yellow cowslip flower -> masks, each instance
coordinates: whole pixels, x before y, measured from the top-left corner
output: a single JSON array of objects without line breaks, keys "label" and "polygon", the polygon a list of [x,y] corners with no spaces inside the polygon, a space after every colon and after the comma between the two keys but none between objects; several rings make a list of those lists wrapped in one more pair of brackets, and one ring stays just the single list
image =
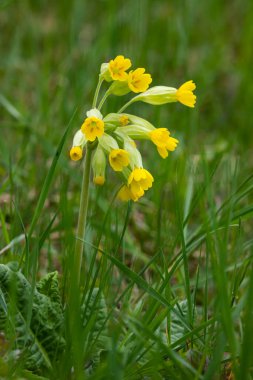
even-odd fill
[{"label": "yellow cowslip flower", "polygon": [[129,105],[137,101],[141,101],[149,104],[156,105],[160,105],[164,104],[178,101],[185,105],[190,107],[194,107],[196,102],[196,96],[192,93],[196,87],[195,83],[191,80],[181,85],[179,89],[173,87],[161,86],[155,86],[150,88],[146,91],[138,95],[131,99],[131,101],[127,104]]},{"label": "yellow cowslip flower", "polygon": [[114,171],[122,171],[123,167],[128,166],[130,162],[129,155],[129,154],[126,150],[122,149],[112,149],[109,155],[109,160],[110,164]]},{"label": "yellow cowslip flower", "polygon": [[178,101],[185,105],[189,107],[194,107],[196,102],[196,97],[193,93],[193,92],[196,88],[196,87],[195,83],[191,80],[184,83],[184,84],[180,86],[176,93],[176,97]]},{"label": "yellow cowslip flower", "polygon": [[80,129],[75,133],[73,140],[72,147],[69,153],[71,159],[75,161],[77,161],[81,159],[82,158],[83,150],[83,149],[87,142],[84,135]]},{"label": "yellow cowslip flower", "polygon": [[154,180],[153,176],[145,169],[143,168],[135,168],[130,174],[128,178],[128,186],[131,193],[134,201],[137,201],[140,197],[144,195],[144,191],[152,187],[152,183]]},{"label": "yellow cowslip flower", "polygon": [[93,183],[100,186],[104,185],[105,181],[105,177],[101,175],[100,176],[96,176],[96,178],[94,175],[93,182]]},{"label": "yellow cowslip flower", "polygon": [[119,121],[122,126],[127,126],[125,125],[129,124],[129,117],[126,115],[122,115],[119,117]]},{"label": "yellow cowslip flower", "polygon": [[73,161],[77,161],[81,159],[82,157],[82,148],[79,146],[73,146],[70,151],[70,157]]},{"label": "yellow cowslip flower", "polygon": [[121,201],[125,201],[134,200],[133,197],[133,196],[129,188],[125,184],[119,191],[117,195],[117,198],[121,200]]},{"label": "yellow cowslip flower", "polygon": [[149,85],[152,81],[151,75],[147,73],[145,73],[145,69],[143,68],[137,68],[135,71],[131,70],[128,75],[128,85],[131,90],[136,93],[143,92],[147,90],[149,86]]},{"label": "yellow cowslip flower", "polygon": [[115,58],[115,59],[110,61],[109,64],[108,68],[110,73],[113,80],[125,81],[127,79],[127,75],[126,70],[128,70],[131,66],[131,60],[127,58],[126,58],[122,55],[120,55]]},{"label": "yellow cowslip flower", "polygon": [[85,136],[88,141],[93,141],[98,137],[102,136],[104,132],[104,121],[94,116],[89,116],[91,117],[87,117],[81,127],[81,130]]},{"label": "yellow cowslip flower", "polygon": [[168,151],[174,151],[176,148],[179,141],[176,139],[170,136],[170,132],[165,128],[160,128],[150,131],[148,134],[151,140],[157,147],[158,152],[162,158],[164,158],[168,157]]}]

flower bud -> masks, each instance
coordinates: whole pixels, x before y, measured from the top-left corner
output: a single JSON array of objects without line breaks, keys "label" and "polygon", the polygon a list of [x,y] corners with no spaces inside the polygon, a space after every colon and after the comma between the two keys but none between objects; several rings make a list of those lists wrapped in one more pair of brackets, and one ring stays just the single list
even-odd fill
[{"label": "flower bud", "polygon": [[83,134],[81,130],[78,130],[74,136],[73,141],[73,146],[79,146],[83,147],[87,142],[87,141],[84,134]]},{"label": "flower bud", "polygon": [[76,161],[80,160],[82,157],[82,148],[79,146],[73,146],[70,151],[69,153],[70,155],[71,160]]},{"label": "flower bud", "polygon": [[93,178],[93,182],[97,185],[103,185],[105,181],[106,158],[105,153],[99,143],[98,145],[92,159],[92,167],[94,175]]},{"label": "flower bud", "polygon": [[78,130],[74,135],[72,147],[69,153],[70,154],[70,158],[74,161],[77,161],[81,159],[82,158],[82,154],[83,148],[87,142],[87,141],[84,135],[81,130]]}]

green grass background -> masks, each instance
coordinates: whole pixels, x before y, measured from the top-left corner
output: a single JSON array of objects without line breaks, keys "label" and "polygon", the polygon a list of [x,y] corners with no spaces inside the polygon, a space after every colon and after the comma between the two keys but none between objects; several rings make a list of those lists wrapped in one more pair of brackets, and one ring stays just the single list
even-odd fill
[{"label": "green grass background", "polygon": [[[72,249],[78,210],[82,171],[81,164],[70,162],[68,155],[74,133],[79,127],[91,105],[101,63],[109,60],[120,54],[130,57],[135,67],[143,67],[152,74],[153,84],[177,87],[187,80],[193,79],[197,86],[197,104],[193,110],[178,104],[153,107],[146,104],[134,104],[129,111],[147,119],[156,126],[168,128],[180,142],[178,150],[163,161],[149,142],[140,145],[145,166],[156,177],[153,187],[140,202],[128,205],[113,201],[113,194],[118,185],[118,178],[108,170],[106,185],[99,189],[91,185],[85,260],[90,276],[83,275],[84,297],[96,288],[103,294],[108,310],[107,342],[98,364],[93,369],[90,346],[76,348],[82,353],[76,357],[65,355],[51,369],[39,374],[54,379],[70,379],[72,366],[76,368],[75,378],[114,379],[204,379],[234,378],[245,380],[253,378],[252,291],[252,213],[253,209],[252,152],[252,105],[253,93],[252,78],[253,2],[245,0],[222,1],[216,0],[198,1],[132,0],[0,1],[0,207],[0,250],[21,234],[28,233],[42,187],[61,139],[68,124],[70,128],[50,184],[44,192],[46,198],[36,223],[30,249],[25,258],[38,256],[38,260],[30,259],[30,268],[22,267],[31,282],[56,269],[60,271],[62,298],[68,286],[68,255]],[[167,304],[172,305],[183,318],[187,327],[179,337],[178,345],[172,342],[171,321],[176,318]],[[0,256],[0,262],[21,261],[25,240],[21,241]],[[111,97],[103,109],[104,114],[115,111],[127,100],[128,96],[124,99]],[[98,253],[91,245],[97,246],[101,235],[100,247],[104,253]],[[44,236],[42,245],[38,250],[38,241]],[[67,336],[68,348],[71,344],[71,337]],[[48,230],[50,222],[57,212],[55,219]],[[95,330],[95,321],[88,327]],[[87,342],[87,330],[82,339]],[[114,302],[123,293],[122,300]],[[85,372],[80,363],[85,363]]]}]

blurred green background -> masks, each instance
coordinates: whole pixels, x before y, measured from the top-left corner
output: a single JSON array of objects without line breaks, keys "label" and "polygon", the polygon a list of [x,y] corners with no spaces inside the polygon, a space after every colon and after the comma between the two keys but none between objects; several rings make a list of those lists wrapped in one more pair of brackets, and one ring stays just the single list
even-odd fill
[{"label": "blurred green background", "polygon": [[[161,205],[160,196],[166,186],[176,180],[183,190],[187,185],[188,177],[203,153],[210,160],[221,157],[232,165],[237,165],[237,170],[242,178],[252,170],[252,109],[253,87],[251,83],[252,69],[253,3],[247,0],[221,1],[217,0],[197,1],[134,0],[58,1],[0,1],[0,33],[1,37],[0,68],[1,85],[0,92],[0,164],[1,206],[8,210],[13,235],[20,231],[20,221],[13,209],[12,199],[20,212],[25,226],[29,225],[38,195],[59,141],[70,119],[76,111],[72,124],[72,129],[64,148],[64,153],[59,162],[57,174],[47,206],[50,212],[60,207],[67,215],[64,220],[70,227],[75,225],[79,194],[81,173],[80,163],[71,163],[68,158],[68,151],[71,146],[73,133],[78,129],[91,104],[101,64],[121,54],[131,58],[134,67],[143,67],[152,74],[154,86],[160,84],[177,87],[187,80],[193,79],[197,86],[197,104],[194,110],[178,104],[154,107],[144,104],[136,104],[128,110],[150,120],[156,127],[167,127],[180,142],[180,148],[164,162],[148,144],[142,144],[145,165],[156,177],[156,182],[148,196],[158,209]],[[97,206],[103,211],[111,198],[111,192],[117,182],[111,172],[105,189],[92,189],[92,196]],[[117,110],[127,99],[127,95],[124,99],[111,97],[103,110],[104,113]],[[146,211],[151,210],[150,224],[154,232],[156,227],[152,217],[152,205],[143,200]],[[216,193],[220,196],[219,192],[224,172],[218,175]],[[170,196],[165,195],[169,212],[172,208]],[[45,222],[49,215],[44,214]]]},{"label": "blurred green background", "polygon": [[[249,0],[125,0],[61,0],[55,1],[29,0],[0,0],[0,250],[7,246],[1,257],[1,263],[23,260],[25,233],[29,231],[41,190],[60,141],[69,123],[71,128],[57,166],[43,209],[26,251],[26,265],[31,259],[33,283],[46,272],[59,270],[62,301],[68,292],[69,263],[73,248],[78,212],[83,162],[71,162],[68,156],[73,137],[91,106],[101,64],[121,54],[132,59],[133,67],[144,67],[153,77],[152,85],[164,85],[178,87],[189,79],[196,83],[197,104],[194,110],[175,103],[159,106],[135,103],[127,111],[147,119],[157,127],[167,127],[180,142],[177,150],[163,161],[149,141],[138,145],[143,156],[144,166],[156,177],[153,186],[138,203],[122,204],[116,201],[110,206],[114,194],[120,183],[115,173],[108,169],[106,185],[101,188],[91,185],[87,234],[85,238],[116,258],[111,263],[87,243],[83,259],[92,276],[82,273],[86,291],[99,288],[115,314],[110,319],[112,348],[98,369],[101,378],[113,368],[125,374],[114,378],[134,379],[132,373],[145,373],[147,369],[157,379],[157,365],[166,372],[171,364],[172,378],[186,379],[184,364],[181,372],[167,359],[167,349],[152,348],[150,370],[142,363],[142,351],[152,347],[159,327],[171,350],[169,325],[172,314],[153,298],[154,289],[179,308],[181,300],[186,306],[190,325],[199,328],[200,338],[184,333],[180,355],[190,362],[189,352],[194,346],[199,352],[199,371],[205,370],[205,359],[212,360],[205,379],[211,379],[222,361],[222,370],[231,364],[226,354],[232,353],[236,368],[240,354],[242,380],[252,364],[252,256],[253,165],[252,142],[252,109],[253,89],[252,80],[253,2]],[[123,98],[110,97],[102,110],[103,114],[116,111],[130,98],[130,93]],[[72,365],[68,351],[61,362],[65,365],[53,374],[58,380],[66,367],[65,379],[72,372]],[[122,298],[116,298],[129,283],[131,292]],[[8,243],[17,237],[21,239],[9,250]],[[91,354],[87,345],[85,360],[90,363]],[[233,378],[230,367],[223,378]],[[206,323],[212,322],[206,335]],[[168,326],[162,323],[166,315]],[[122,338],[121,347],[115,347]]]}]

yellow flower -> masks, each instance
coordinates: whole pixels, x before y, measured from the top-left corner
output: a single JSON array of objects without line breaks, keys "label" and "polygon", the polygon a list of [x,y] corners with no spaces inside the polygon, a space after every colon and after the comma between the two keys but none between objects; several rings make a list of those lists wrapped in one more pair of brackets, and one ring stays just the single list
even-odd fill
[{"label": "yellow flower", "polygon": [[145,169],[143,168],[135,168],[130,174],[128,178],[128,186],[131,193],[134,201],[137,201],[140,197],[144,195],[144,191],[152,187],[152,183],[154,180],[153,176]]},{"label": "yellow flower", "polygon": [[128,70],[131,66],[131,60],[127,58],[126,58],[122,55],[120,55],[115,58],[115,59],[110,61],[109,64],[109,71],[113,80],[125,81],[127,79],[127,75],[126,70]]},{"label": "yellow flower", "polygon": [[79,146],[73,146],[70,151],[70,157],[73,161],[77,161],[81,159],[82,157],[82,148]]},{"label": "yellow flower", "polygon": [[129,158],[129,154],[126,150],[122,149],[112,149],[109,155],[109,161],[112,168],[116,171],[122,171],[123,167],[128,166],[130,162]]},{"label": "yellow flower", "polygon": [[170,136],[170,132],[165,128],[159,128],[149,132],[148,134],[151,140],[157,147],[158,152],[162,158],[166,158],[168,155],[168,151],[174,151],[176,148],[179,141],[176,139]]},{"label": "yellow flower", "polygon": [[128,75],[128,85],[131,90],[136,93],[143,92],[147,90],[149,86],[149,85],[152,81],[151,75],[147,73],[145,73],[145,69],[143,68],[137,68],[135,71],[131,70]]},{"label": "yellow flower", "polygon": [[127,126],[125,125],[129,124],[129,117],[126,115],[121,115],[119,119],[119,121],[122,126]]},{"label": "yellow flower", "polygon": [[166,158],[168,157],[168,151],[174,151],[176,149],[178,142],[178,140],[174,138],[170,137],[170,139],[168,143],[169,144],[164,147],[158,147],[157,145],[157,149],[160,156],[165,159]]},{"label": "yellow flower", "polygon": [[195,83],[191,80],[186,82],[182,85],[180,87],[177,91],[176,93],[176,97],[178,101],[185,105],[193,108],[195,105],[196,101],[196,97],[193,93],[196,87]]},{"label": "yellow flower", "polygon": [[133,200],[133,196],[129,188],[125,185],[119,190],[119,191],[117,195],[118,199],[120,199],[122,201],[126,201]]},{"label": "yellow flower", "polygon": [[97,176],[93,178],[94,185],[95,184],[100,186],[104,185],[105,181],[105,177],[101,175],[99,176]]},{"label": "yellow flower", "polygon": [[104,122],[100,119],[94,116],[90,116],[92,117],[87,117],[81,127],[81,131],[83,132],[85,136],[88,141],[93,141],[98,137],[102,136],[104,132]]},{"label": "yellow flower", "polygon": [[150,88],[146,91],[138,95],[131,99],[131,101],[127,104],[129,105],[137,101],[141,101],[149,104],[156,105],[160,105],[164,104],[178,101],[185,105],[190,107],[194,107],[196,102],[196,97],[193,93],[196,87],[195,83],[191,80],[182,85],[179,89],[173,87],[161,86],[155,86]]}]

